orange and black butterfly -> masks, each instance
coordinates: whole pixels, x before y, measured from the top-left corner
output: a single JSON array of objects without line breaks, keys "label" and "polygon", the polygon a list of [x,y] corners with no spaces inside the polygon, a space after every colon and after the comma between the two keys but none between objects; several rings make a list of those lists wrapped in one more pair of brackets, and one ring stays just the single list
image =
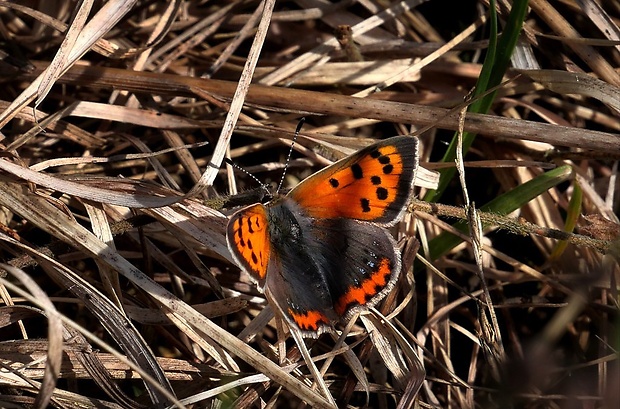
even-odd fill
[{"label": "orange and black butterfly", "polygon": [[323,332],[332,330],[334,323],[347,318],[355,311],[373,306],[383,298],[395,284],[401,269],[400,253],[393,237],[386,229],[399,221],[405,212],[411,196],[418,165],[418,138],[399,136],[380,141],[357,152],[308,177],[286,195],[277,197],[266,204],[255,204],[240,210],[231,217],[227,229],[228,246],[237,264],[251,275],[264,290],[269,301],[291,326],[300,330],[303,335],[315,337]]}]

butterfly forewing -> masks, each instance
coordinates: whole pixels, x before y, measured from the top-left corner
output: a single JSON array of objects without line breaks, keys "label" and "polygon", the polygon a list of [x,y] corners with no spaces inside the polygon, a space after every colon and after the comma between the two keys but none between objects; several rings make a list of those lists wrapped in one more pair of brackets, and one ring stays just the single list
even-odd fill
[{"label": "butterfly forewing", "polygon": [[227,232],[227,239],[229,248],[238,265],[244,268],[252,277],[260,282],[264,280],[266,275],[268,266],[271,249],[271,244],[269,240],[268,224],[266,209],[264,205],[260,204],[256,204],[240,210],[233,215],[228,223]]},{"label": "butterfly forewing", "polygon": [[311,176],[291,191],[289,195],[315,218],[346,218],[369,221],[383,225],[391,225],[402,216],[411,194],[418,162],[418,138],[404,137],[394,137],[370,146],[350,156]]}]

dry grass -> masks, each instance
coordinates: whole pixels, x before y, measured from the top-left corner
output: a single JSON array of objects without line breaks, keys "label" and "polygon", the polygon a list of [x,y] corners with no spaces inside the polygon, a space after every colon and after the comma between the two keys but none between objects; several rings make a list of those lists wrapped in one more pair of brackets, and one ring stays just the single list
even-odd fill
[{"label": "dry grass", "polygon": [[[446,13],[446,2],[347,2],[334,4],[318,0],[274,2],[140,2],[111,0],[107,2],[0,2],[1,70],[0,124],[3,158],[0,162],[0,234],[3,268],[0,272],[0,407],[300,407],[302,401],[317,407],[475,407],[615,407],[619,406],[620,288],[617,176],[620,153],[620,8],[614,0],[531,0],[521,40],[489,114],[460,112],[480,73],[489,42],[488,2],[454,2],[455,13]],[[266,183],[279,180],[294,130],[301,116],[307,117],[286,176],[290,187],[313,171],[377,139],[400,134],[419,133],[423,166],[430,169],[454,168],[454,162],[438,163],[457,129],[478,135],[462,162],[463,184],[456,176],[433,205],[417,199],[396,233],[401,242],[406,273],[379,309],[392,319],[388,323],[369,313],[356,322],[345,339],[325,335],[316,340],[287,339],[260,291],[232,264],[225,240],[226,218],[239,203],[255,200],[253,179],[220,165],[227,156]],[[467,197],[478,207],[479,229],[474,214],[463,209]],[[497,11],[503,23],[512,2],[501,1]]]}]

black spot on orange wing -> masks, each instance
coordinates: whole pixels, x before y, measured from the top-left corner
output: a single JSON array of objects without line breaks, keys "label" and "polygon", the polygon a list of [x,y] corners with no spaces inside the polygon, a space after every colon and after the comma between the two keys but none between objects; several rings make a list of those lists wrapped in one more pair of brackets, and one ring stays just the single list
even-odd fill
[{"label": "black spot on orange wing", "polygon": [[381,200],[385,200],[388,199],[388,191],[387,189],[382,187],[378,187],[376,190],[376,195],[377,199]]},{"label": "black spot on orange wing", "polygon": [[362,212],[367,213],[371,211],[369,199],[365,198],[361,198],[360,200],[360,204],[362,211]]},{"label": "black spot on orange wing", "polygon": [[364,172],[362,166],[358,163],[354,163],[351,167],[352,174],[354,179],[362,179],[364,176]]}]

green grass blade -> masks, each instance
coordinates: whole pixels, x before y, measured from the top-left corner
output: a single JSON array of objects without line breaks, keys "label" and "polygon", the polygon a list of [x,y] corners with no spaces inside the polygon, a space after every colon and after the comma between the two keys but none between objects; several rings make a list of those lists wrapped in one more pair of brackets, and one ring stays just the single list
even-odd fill
[{"label": "green grass blade", "polygon": [[[495,9],[495,0],[490,2],[490,41],[485,60],[472,97],[474,99],[489,89],[499,85],[509,65],[511,56],[518,40],[523,21],[527,13],[528,0],[515,0],[508,20],[500,38],[497,35],[497,17]],[[456,168],[442,169],[438,189],[427,193],[424,200],[433,202],[439,199],[456,173]],[[474,101],[469,107],[468,112],[481,113],[487,113],[492,105],[495,98],[496,92],[492,92]],[[454,162],[456,155],[456,133],[442,160],[444,162]],[[463,138],[463,153],[467,152],[475,138],[476,134],[464,131]]]},{"label": "green grass blade", "polygon": [[[518,209],[536,197],[562,182],[569,180],[572,176],[572,169],[568,166],[563,166],[540,175],[533,179],[499,196],[490,202],[481,207],[480,210],[486,212],[491,212],[498,215],[506,215]],[[429,242],[431,261],[435,260],[445,254],[457,245],[461,243],[462,239],[448,232],[444,232]],[[468,235],[468,227],[465,221],[460,221],[452,225],[458,230]]]},{"label": "green grass blade", "polygon": [[[572,232],[575,228],[580,217],[583,198],[583,192],[578,182],[574,180],[573,187],[573,193],[570,200],[566,217],[564,229],[567,232]],[[559,241],[552,251],[550,259],[555,260],[561,256],[568,245],[568,241]]]}]

